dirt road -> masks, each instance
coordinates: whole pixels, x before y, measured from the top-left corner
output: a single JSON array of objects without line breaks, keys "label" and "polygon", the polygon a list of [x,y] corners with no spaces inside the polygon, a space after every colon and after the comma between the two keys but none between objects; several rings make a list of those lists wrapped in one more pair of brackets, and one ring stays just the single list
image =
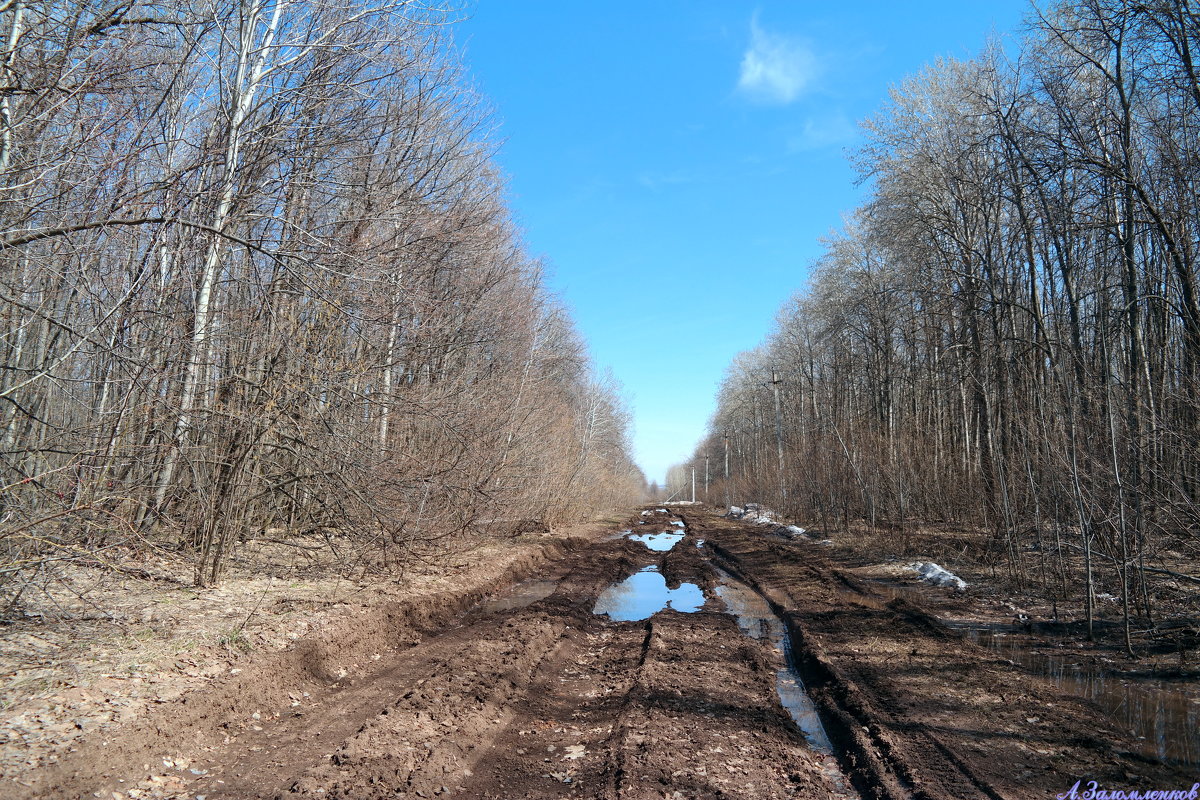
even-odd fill
[{"label": "dirt road", "polygon": [[339,651],[336,637],[248,667],[249,672],[156,711],[151,719],[85,742],[55,766],[24,777],[15,784],[29,797],[363,798],[1007,798],[1052,797],[1085,778],[1109,787],[1190,788],[1195,770],[1149,760],[1093,706],[945,628],[925,609],[837,569],[812,542],[793,542],[697,508],[639,514],[611,537],[576,547],[535,577],[481,603],[447,597],[417,609],[364,611],[353,650]]}]

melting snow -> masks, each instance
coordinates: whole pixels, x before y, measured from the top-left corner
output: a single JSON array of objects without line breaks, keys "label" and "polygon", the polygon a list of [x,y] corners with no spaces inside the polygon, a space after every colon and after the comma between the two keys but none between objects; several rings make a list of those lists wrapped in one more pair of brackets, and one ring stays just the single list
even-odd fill
[{"label": "melting snow", "polygon": [[[795,539],[808,536],[808,532],[805,528],[795,525],[784,525],[776,519],[776,512],[751,502],[744,507],[730,506],[726,516],[755,524],[774,527],[774,532]],[[831,540],[821,540],[818,544],[832,544]]]},{"label": "melting snow", "polygon": [[906,567],[916,573],[919,579],[933,585],[954,588],[961,591],[967,588],[966,582],[933,562],[914,562]]},{"label": "melting snow", "polygon": [[774,518],[776,512],[763,508],[755,503],[750,503],[744,508],[733,506],[729,509],[728,516],[734,518],[758,524],[778,524]]}]

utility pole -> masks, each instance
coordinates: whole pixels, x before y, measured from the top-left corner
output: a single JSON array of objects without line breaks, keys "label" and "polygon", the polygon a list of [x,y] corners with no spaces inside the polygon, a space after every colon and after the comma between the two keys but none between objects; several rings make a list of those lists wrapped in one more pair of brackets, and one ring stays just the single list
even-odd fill
[{"label": "utility pole", "polygon": [[691,472],[691,485],[692,503],[695,504],[696,492],[696,472],[694,464],[693,464]]},{"label": "utility pole", "polygon": [[771,383],[773,387],[776,423],[776,437],[778,460],[779,483],[782,500],[786,501],[787,496],[784,469],[784,454],[783,431],[781,405],[779,389],[780,380],[776,371],[772,368],[771,377]]},{"label": "utility pole", "polygon": [[725,505],[728,510],[730,505],[729,466],[729,441],[728,428],[723,430],[724,448],[724,474],[725,496]]},{"label": "utility pole", "polygon": [[709,454],[706,450],[705,457],[704,487],[705,503],[709,503]]}]

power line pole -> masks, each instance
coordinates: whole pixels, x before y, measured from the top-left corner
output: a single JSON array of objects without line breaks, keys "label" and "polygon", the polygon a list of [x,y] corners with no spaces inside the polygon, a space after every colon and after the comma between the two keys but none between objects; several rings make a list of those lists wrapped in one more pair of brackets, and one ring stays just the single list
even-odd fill
[{"label": "power line pole", "polygon": [[729,441],[728,428],[723,430],[724,446],[724,470],[725,492],[725,505],[727,509],[730,505],[730,491],[729,480],[730,476],[729,467]]},{"label": "power line pole", "polygon": [[705,503],[709,503],[709,454],[706,450],[705,457],[704,486]]},{"label": "power line pole", "polygon": [[779,385],[781,381],[776,370],[772,369],[771,376],[771,383],[773,388],[775,411],[777,453],[778,457],[779,486],[782,500],[786,501],[787,496],[784,469],[784,450],[782,417]]},{"label": "power line pole", "polygon": [[691,485],[692,503],[695,504],[696,492],[696,472],[694,463],[691,470]]}]

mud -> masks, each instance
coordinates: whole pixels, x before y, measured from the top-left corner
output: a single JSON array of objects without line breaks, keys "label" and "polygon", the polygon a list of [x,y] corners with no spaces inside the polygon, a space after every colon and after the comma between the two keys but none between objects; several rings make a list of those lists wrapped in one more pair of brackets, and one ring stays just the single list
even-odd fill
[{"label": "mud", "polygon": [[[613,532],[638,531],[566,548],[522,582],[400,605],[362,608],[358,616],[281,654],[247,662],[244,672],[159,707],[143,719],[86,736],[56,764],[23,775],[7,775],[0,795],[24,798],[76,797],[359,798],[1004,798],[1053,797],[1083,778],[1110,788],[1191,788],[1195,767],[1145,755],[1135,737],[1094,702],[943,625],[912,596],[894,596],[837,568],[816,544],[778,540],[751,526],[691,508],[637,514]],[[670,533],[672,547],[652,550],[645,539]]]}]

